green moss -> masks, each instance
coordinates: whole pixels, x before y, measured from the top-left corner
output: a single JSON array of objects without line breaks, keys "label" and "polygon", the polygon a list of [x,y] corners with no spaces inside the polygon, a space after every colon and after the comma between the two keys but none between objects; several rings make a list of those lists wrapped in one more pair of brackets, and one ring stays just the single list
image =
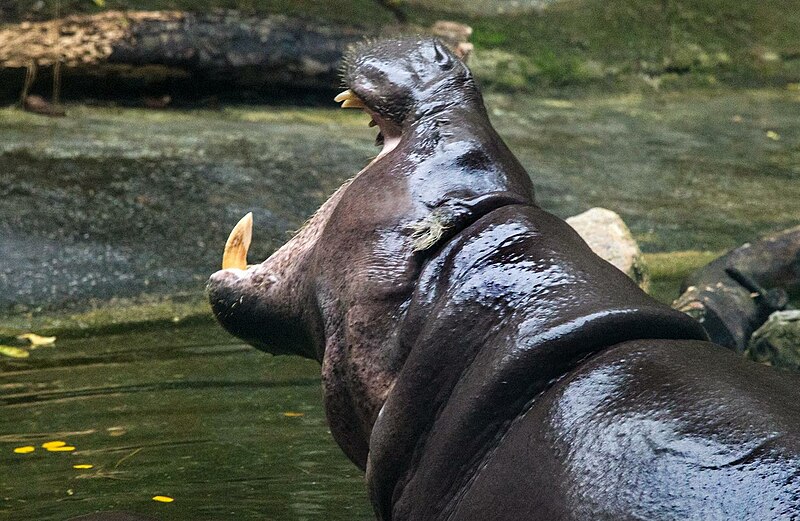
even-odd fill
[{"label": "green moss", "polygon": [[696,251],[680,251],[676,252],[644,254],[644,259],[649,271],[651,278],[649,293],[657,299],[665,303],[669,304],[679,296],[679,291],[682,281],[691,273],[720,256],[724,252]]},{"label": "green moss", "polygon": [[508,34],[500,29],[494,30],[487,28],[481,28],[481,30],[475,31],[471,40],[478,48],[490,48],[503,46],[508,42]]},{"label": "green moss", "polygon": [[576,56],[564,53],[558,53],[552,50],[548,50],[540,53],[535,56],[534,62],[541,72],[543,78],[546,78],[549,83],[554,86],[581,84],[587,81],[590,76],[587,68],[583,60]]},{"label": "green moss", "polygon": [[166,325],[200,323],[211,323],[213,319],[207,300],[202,294],[193,296],[151,297],[146,296],[133,299],[117,299],[107,302],[99,302],[90,310],[72,314],[54,312],[36,316],[28,315],[16,315],[0,319],[0,340],[11,338],[23,333],[30,332],[45,335],[53,335],[63,338],[81,337],[161,327]]},{"label": "green moss", "polygon": [[[601,0],[584,0],[579,2],[558,2],[536,11],[479,16],[470,15],[467,7],[461,12],[416,12],[417,18],[429,22],[436,18],[449,17],[469,24],[474,28],[473,41],[476,45],[476,55],[485,49],[499,49],[533,61],[542,71],[525,88],[530,89],[552,86],[579,85],[589,81],[605,86],[616,85],[609,77],[634,78],[641,76],[659,77],[666,74],[696,77],[684,82],[654,83],[659,88],[690,86],[714,86],[718,83],[737,85],[779,84],[796,81],[800,74],[790,58],[797,55],[796,27],[800,24],[800,1],[794,0],[788,2],[747,0],[736,2],[692,0],[679,2],[667,0],[624,0],[612,2]],[[603,74],[592,74],[589,64],[602,63]],[[623,81],[621,87],[636,86]]]}]

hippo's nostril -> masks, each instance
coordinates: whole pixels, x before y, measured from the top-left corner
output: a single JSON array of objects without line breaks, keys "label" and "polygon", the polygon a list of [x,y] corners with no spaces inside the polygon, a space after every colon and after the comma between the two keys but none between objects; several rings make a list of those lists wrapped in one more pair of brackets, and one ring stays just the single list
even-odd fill
[{"label": "hippo's nostril", "polygon": [[208,298],[210,304],[214,315],[227,330],[227,325],[233,317],[234,310],[241,305],[242,294],[238,282],[240,279],[234,270],[223,270],[215,273],[210,277],[206,287]]},{"label": "hippo's nostril", "polygon": [[246,272],[242,270],[234,269],[224,269],[216,272],[211,275],[207,283],[207,290],[210,291],[215,288],[234,285],[239,281]]},{"label": "hippo's nostril", "polygon": [[251,277],[253,285],[258,287],[263,288],[276,284],[279,280],[275,274],[267,272],[262,271],[252,273]]}]

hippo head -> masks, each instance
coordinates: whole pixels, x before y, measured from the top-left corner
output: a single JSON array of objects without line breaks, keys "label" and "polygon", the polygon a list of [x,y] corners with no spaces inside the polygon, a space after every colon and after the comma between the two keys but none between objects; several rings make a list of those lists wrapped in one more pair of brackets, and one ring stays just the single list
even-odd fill
[{"label": "hippo head", "polygon": [[247,215],[233,231],[226,247],[222,269],[211,276],[207,289],[214,314],[224,328],[257,348],[275,354],[298,354],[321,362],[326,411],[333,436],[346,453],[359,467],[366,467],[371,430],[408,352],[406,312],[416,288],[419,273],[444,245],[485,214],[509,204],[534,204],[531,180],[490,125],[479,92],[467,67],[439,41],[431,39],[401,39],[360,44],[345,58],[344,79],[348,89],[335,98],[344,107],[362,108],[380,130],[376,143],[383,147],[377,157],[329,198],[292,239],[261,264],[247,265],[246,257],[253,220]]},{"label": "hippo head", "polygon": [[473,98],[479,96],[470,72],[465,65],[437,40],[398,39],[358,45],[345,57],[343,73],[344,83],[349,89],[337,96],[336,101],[344,101],[344,107],[362,107],[372,118],[371,125],[377,124],[381,130],[375,144],[382,145],[399,137],[408,119],[417,120],[425,113],[439,110],[444,102],[453,102],[464,96]]}]

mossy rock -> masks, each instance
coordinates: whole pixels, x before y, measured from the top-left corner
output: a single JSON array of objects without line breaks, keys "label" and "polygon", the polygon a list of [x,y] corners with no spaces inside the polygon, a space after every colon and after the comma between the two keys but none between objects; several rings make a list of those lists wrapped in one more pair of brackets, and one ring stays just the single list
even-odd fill
[{"label": "mossy rock", "polygon": [[541,72],[540,68],[531,60],[527,57],[497,49],[482,49],[473,53],[470,57],[469,65],[473,73],[483,85],[504,90],[512,90],[523,89],[531,83]]},{"label": "mossy rock", "polygon": [[796,370],[800,369],[800,310],[787,310],[772,313],[769,318],[751,337],[746,353],[748,357],[758,362],[767,363],[776,367]]}]

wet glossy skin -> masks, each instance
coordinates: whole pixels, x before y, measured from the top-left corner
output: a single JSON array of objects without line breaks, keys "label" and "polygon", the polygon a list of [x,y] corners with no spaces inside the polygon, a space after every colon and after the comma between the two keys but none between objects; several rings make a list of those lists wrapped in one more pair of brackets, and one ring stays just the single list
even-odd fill
[{"label": "wet glossy skin", "polygon": [[[536,206],[529,178],[489,124],[481,98],[466,67],[436,41],[399,40],[363,46],[347,60],[346,83],[381,121],[382,138],[400,137],[397,147],[374,161],[330,198],[297,236],[259,266],[215,273],[209,282],[210,302],[221,325],[265,351],[309,356],[321,361],[327,415],[333,436],[351,459],[367,471],[367,483],[380,520],[459,519],[674,519],[687,511],[701,519],[722,518],[757,495],[753,513],[781,512],[798,504],[800,489],[797,432],[800,427],[800,382],[748,364],[706,341],[701,325],[649,298],[626,277],[594,254],[569,226]],[[734,500],[719,499],[729,491],[736,491]]]},{"label": "wet glossy skin", "polygon": [[759,520],[795,519],[800,511],[800,496],[797,377],[751,363],[720,347],[699,341],[630,341],[603,352],[554,385],[517,418],[490,459],[454,509],[452,519],[535,519],[626,520],[630,519]]},{"label": "wet glossy skin", "polygon": [[321,361],[326,405],[333,435],[354,463],[365,468],[372,426],[406,354],[398,329],[422,266],[436,249],[436,242],[419,251],[419,237],[432,221],[444,229],[438,242],[442,243],[482,215],[498,207],[513,203],[534,204],[531,180],[490,125],[480,95],[466,66],[436,41],[399,40],[359,49],[349,59],[345,77],[350,87],[389,124],[388,132],[401,127],[402,135],[395,149],[373,162],[329,199],[301,232],[265,262],[246,271],[226,270],[213,275],[209,285],[211,305],[223,326],[258,347],[273,353],[298,353]]}]

